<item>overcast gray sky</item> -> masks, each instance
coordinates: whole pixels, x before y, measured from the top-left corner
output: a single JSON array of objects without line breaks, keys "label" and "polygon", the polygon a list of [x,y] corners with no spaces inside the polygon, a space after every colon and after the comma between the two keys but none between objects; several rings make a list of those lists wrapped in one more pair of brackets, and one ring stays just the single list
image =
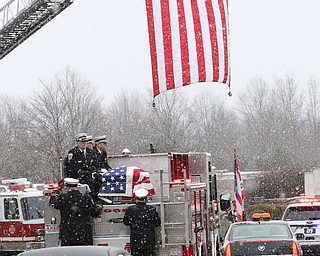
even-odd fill
[{"label": "overcast gray sky", "polygon": [[[0,61],[0,85],[2,94],[28,96],[31,92],[40,88],[39,78],[48,82],[55,72],[60,72],[68,66],[75,68],[89,80],[108,99],[113,98],[116,94],[126,89],[135,90],[142,90],[151,89],[152,85],[147,27],[145,5],[145,0],[74,0],[73,4]],[[260,75],[270,80],[273,75],[283,76],[287,73],[292,74],[302,86],[310,74],[320,75],[320,14],[320,0],[229,0],[231,67],[231,86],[234,96],[243,89],[251,78]],[[200,87],[227,98],[228,88],[223,84],[206,85]],[[183,90],[189,90],[199,85],[189,85]],[[4,5],[8,0],[0,0],[0,6]]]}]

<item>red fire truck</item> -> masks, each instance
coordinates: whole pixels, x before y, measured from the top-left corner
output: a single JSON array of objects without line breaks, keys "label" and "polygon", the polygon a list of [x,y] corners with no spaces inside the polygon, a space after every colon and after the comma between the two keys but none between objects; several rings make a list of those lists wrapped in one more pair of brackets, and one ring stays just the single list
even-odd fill
[{"label": "red fire truck", "polygon": [[1,180],[2,189],[0,193],[0,251],[1,255],[15,254],[17,252],[44,247],[44,229],[43,192],[31,187],[31,183],[24,178],[19,179],[5,179]]},{"label": "red fire truck", "polygon": [[[161,226],[157,229],[156,242],[156,254],[161,255],[187,255],[219,255],[219,216],[217,189],[211,164],[211,156],[207,153],[156,153],[152,154],[110,156],[108,162],[113,167],[124,166],[136,166],[148,172],[156,194],[151,196],[149,203],[157,207],[161,220]],[[130,250],[129,240],[130,229],[121,222],[126,209],[130,204],[126,198],[114,198],[112,204],[103,205],[102,216],[94,219],[94,245],[109,245],[121,247]],[[50,192],[53,190],[48,188],[45,192],[45,236],[46,246],[58,246],[59,219],[59,212],[49,205]],[[224,195],[223,210],[230,208],[230,199]]]}]

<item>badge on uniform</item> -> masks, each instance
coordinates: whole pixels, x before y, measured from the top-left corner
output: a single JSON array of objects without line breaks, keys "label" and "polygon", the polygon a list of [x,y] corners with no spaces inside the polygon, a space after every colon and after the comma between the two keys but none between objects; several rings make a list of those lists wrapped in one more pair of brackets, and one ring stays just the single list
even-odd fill
[{"label": "badge on uniform", "polygon": [[72,152],[71,154],[70,152],[68,155],[68,160],[71,160],[73,156]]}]

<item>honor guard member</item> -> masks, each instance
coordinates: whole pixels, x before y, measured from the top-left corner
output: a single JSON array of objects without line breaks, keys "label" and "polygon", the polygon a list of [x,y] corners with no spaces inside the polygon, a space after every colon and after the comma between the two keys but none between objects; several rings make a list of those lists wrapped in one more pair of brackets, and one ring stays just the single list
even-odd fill
[{"label": "honor guard member", "polygon": [[59,194],[56,190],[53,192],[50,198],[50,205],[59,210],[61,218],[59,236],[60,241],[62,246],[90,245],[93,245],[92,225],[92,221],[91,216],[93,216],[95,210],[94,207],[94,203],[90,195],[81,193],[77,188],[79,180],[72,178],[64,178],[64,183],[67,192]]},{"label": "honor guard member", "polygon": [[76,147],[72,148],[68,153],[65,159],[64,164],[64,177],[79,179],[80,184],[85,184],[89,185],[90,189],[93,190],[93,185],[92,174],[94,170],[95,162],[95,155],[92,149],[86,148],[87,137],[87,133],[81,133],[76,135]]},{"label": "honor guard member", "polygon": [[101,173],[102,175],[104,169],[109,170],[107,169],[112,169],[111,168],[108,163],[106,148],[107,148],[108,144],[105,134],[101,136],[98,136],[93,139],[95,144],[93,150],[95,157],[95,171],[94,176],[93,174],[94,180],[93,199],[96,203],[97,202],[99,201],[98,196],[99,190],[102,183],[101,178]]},{"label": "honor guard member", "polygon": [[123,219],[123,223],[128,226],[130,226],[130,243],[131,255],[148,256],[154,255],[155,241],[155,228],[161,224],[161,221],[155,207],[145,203],[147,202],[148,190],[144,189],[138,189],[135,193],[137,199],[136,204],[127,208]]},{"label": "honor guard member", "polygon": [[111,169],[111,168],[108,163],[106,149],[108,145],[108,142],[105,135],[101,135],[103,136],[98,136],[94,138],[95,147],[93,149],[97,159],[96,169],[98,170],[105,169]]},{"label": "honor guard member", "polygon": [[95,144],[93,140],[93,136],[92,135],[88,135],[90,136],[87,136],[86,148],[93,150],[93,148]]}]

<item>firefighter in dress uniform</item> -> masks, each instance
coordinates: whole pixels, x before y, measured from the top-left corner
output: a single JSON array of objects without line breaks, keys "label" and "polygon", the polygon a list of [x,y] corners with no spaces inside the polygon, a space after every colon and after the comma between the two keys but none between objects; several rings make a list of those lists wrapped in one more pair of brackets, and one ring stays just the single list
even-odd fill
[{"label": "firefighter in dress uniform", "polygon": [[93,146],[93,151],[97,159],[96,166],[95,166],[97,170],[106,169],[111,169],[111,168],[108,163],[107,154],[106,149],[108,145],[108,142],[105,135],[101,136],[98,136],[93,139],[95,144],[94,148]]},{"label": "firefighter in dress uniform", "polygon": [[93,245],[92,225],[92,221],[91,217],[95,215],[95,210],[94,203],[90,195],[81,193],[77,188],[79,180],[72,178],[64,178],[64,184],[66,188],[67,192],[60,194],[56,191],[51,195],[50,200],[50,205],[59,210],[61,218],[59,238],[61,242],[61,246],[91,245]]},{"label": "firefighter in dress uniform", "polygon": [[127,208],[123,219],[123,223],[128,226],[130,226],[130,243],[131,255],[148,256],[154,255],[155,241],[155,227],[160,226],[161,222],[160,218],[154,206],[148,205],[145,203],[147,202],[148,190],[144,189],[138,189],[135,193],[137,199],[136,204]]},{"label": "firefighter in dress uniform", "polygon": [[87,184],[90,188],[90,190],[93,190],[93,183],[92,174],[94,170],[96,163],[95,155],[92,149],[86,148],[86,142],[88,141],[88,137],[86,133],[81,133],[76,135],[76,142],[77,146],[71,149],[68,153],[65,159],[64,164],[64,177],[79,179],[80,184]]},{"label": "firefighter in dress uniform", "polygon": [[93,137],[94,136],[90,135],[88,136],[87,137],[86,148],[93,150],[93,148],[95,145],[93,138]]},{"label": "firefighter in dress uniform", "polygon": [[101,178],[101,174],[106,170],[111,169],[111,168],[108,163],[107,154],[106,149],[108,145],[108,142],[105,135],[101,135],[103,136],[98,136],[93,139],[94,141],[95,146],[93,148],[94,155],[95,161],[95,172],[93,175],[94,179],[93,194],[93,198],[95,202],[99,201],[98,196],[99,190],[102,183]]}]

